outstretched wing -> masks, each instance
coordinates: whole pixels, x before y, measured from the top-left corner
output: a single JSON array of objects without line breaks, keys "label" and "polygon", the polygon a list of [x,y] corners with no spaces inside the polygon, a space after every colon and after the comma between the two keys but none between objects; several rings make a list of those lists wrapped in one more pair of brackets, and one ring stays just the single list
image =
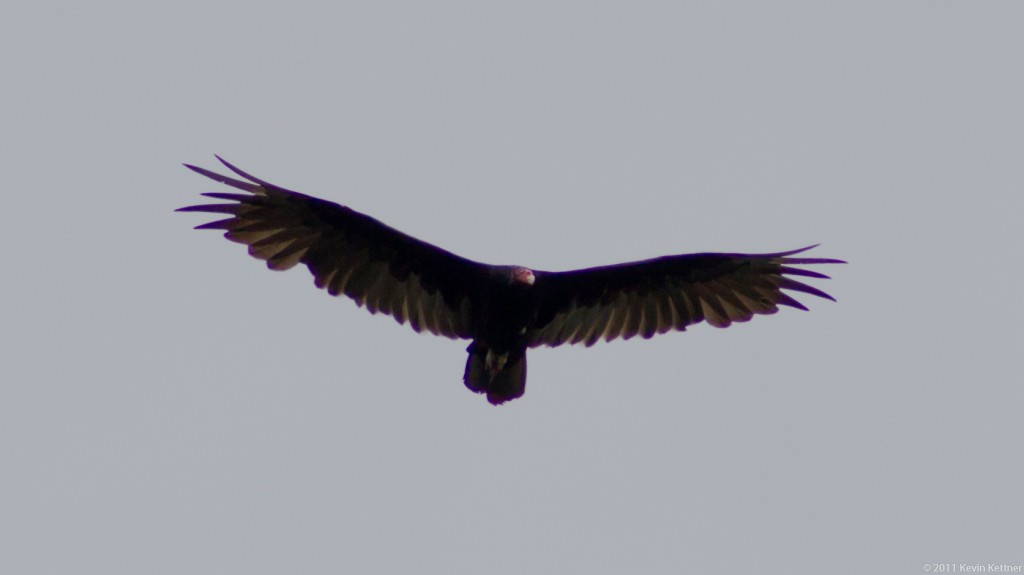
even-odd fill
[{"label": "outstretched wing", "polygon": [[203,196],[231,202],[183,207],[177,211],[228,214],[228,218],[201,225],[196,229],[221,229],[229,240],[248,245],[249,255],[266,261],[271,270],[286,270],[300,263],[305,264],[315,278],[315,285],[333,296],[344,294],[373,313],[383,312],[403,324],[408,322],[417,333],[423,330],[452,338],[470,338],[472,293],[486,276],[486,267],[400,232],[373,218],[337,204],[281,188],[247,174],[218,157],[225,166],[246,181],[239,180],[186,164],[189,169],[245,193],[207,193]]},{"label": "outstretched wing", "polygon": [[705,321],[716,327],[728,327],[731,323],[749,321],[754,314],[775,314],[780,304],[806,310],[804,306],[782,290],[797,291],[832,300],[831,295],[786,276],[791,275],[827,279],[827,275],[793,266],[797,265],[846,263],[835,259],[790,257],[817,246],[811,246],[793,251],[759,255],[706,253],[670,256],[637,262],[565,272],[538,272],[535,286],[538,290],[539,307],[536,322],[526,335],[530,346],[557,346],[566,343],[592,345],[600,339],[610,341],[620,337],[626,340],[639,334],[645,338]]}]

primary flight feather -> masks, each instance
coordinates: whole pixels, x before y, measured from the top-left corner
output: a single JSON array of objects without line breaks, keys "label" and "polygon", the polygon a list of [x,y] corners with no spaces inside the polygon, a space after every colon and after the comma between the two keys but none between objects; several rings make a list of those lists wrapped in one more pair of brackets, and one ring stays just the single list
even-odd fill
[{"label": "primary flight feather", "polygon": [[835,259],[795,257],[816,246],[769,254],[704,253],[667,256],[643,261],[563,272],[545,272],[518,266],[495,266],[475,262],[400,232],[371,217],[338,204],[282,188],[249,175],[218,157],[240,180],[187,164],[189,169],[242,192],[202,194],[228,203],[187,206],[177,211],[221,214],[228,217],[196,227],[223,230],[227,239],[247,245],[250,255],[266,261],[269,269],[284,270],[303,263],[313,274],[316,286],[335,296],[344,294],[373,313],[384,313],[416,330],[457,339],[471,339],[463,383],[474,392],[486,394],[489,403],[500,404],[524,395],[526,378],[526,349],[532,347],[628,339],[637,335],[647,338],[704,321],[719,328],[777,311],[779,305],[808,309],[782,290],[800,292],[831,300],[827,293],[787,276],[827,279],[826,275],[796,265],[846,263]]}]

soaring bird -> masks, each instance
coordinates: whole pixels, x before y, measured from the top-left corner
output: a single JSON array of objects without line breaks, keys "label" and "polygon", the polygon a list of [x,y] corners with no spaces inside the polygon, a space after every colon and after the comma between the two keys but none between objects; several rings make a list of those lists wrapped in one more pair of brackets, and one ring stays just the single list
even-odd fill
[{"label": "soaring bird", "polygon": [[795,257],[817,246],[767,254],[703,253],[665,256],[647,260],[562,272],[539,271],[516,265],[490,265],[472,261],[401,232],[373,218],[342,205],[282,188],[244,172],[217,156],[240,180],[185,163],[185,167],[243,193],[205,193],[201,195],[228,202],[188,206],[177,211],[222,214],[229,216],[195,228],[224,230],[226,239],[247,245],[249,254],[264,261],[271,270],[285,270],[303,263],[313,275],[315,285],[333,296],[345,295],[373,313],[384,313],[420,332],[470,341],[463,379],[465,386],[496,405],[521,397],[525,393],[527,348],[581,343],[589,347],[599,340],[645,338],[704,322],[719,328],[778,311],[779,305],[808,310],[783,290],[800,292],[835,301],[828,293],[786,276],[828,279],[826,275],[796,266],[846,263],[837,259]]}]

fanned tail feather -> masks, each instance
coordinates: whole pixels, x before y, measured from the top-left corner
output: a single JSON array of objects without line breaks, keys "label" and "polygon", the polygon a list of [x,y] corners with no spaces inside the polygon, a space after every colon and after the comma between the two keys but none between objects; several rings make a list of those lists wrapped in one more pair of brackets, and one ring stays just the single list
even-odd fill
[{"label": "fanned tail feather", "polygon": [[486,366],[487,349],[473,342],[467,350],[469,354],[464,375],[464,382],[467,388],[476,393],[486,394],[489,403],[496,405],[521,397],[525,392],[527,370],[525,350],[518,354],[510,356],[508,360],[497,373],[492,376]]}]

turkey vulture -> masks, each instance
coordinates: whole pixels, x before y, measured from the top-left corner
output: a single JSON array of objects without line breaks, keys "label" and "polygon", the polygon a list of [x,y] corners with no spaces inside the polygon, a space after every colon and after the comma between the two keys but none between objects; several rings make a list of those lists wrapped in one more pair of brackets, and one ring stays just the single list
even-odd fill
[{"label": "turkey vulture", "polygon": [[286,270],[302,262],[314,276],[316,286],[335,296],[344,294],[373,313],[382,312],[415,329],[454,339],[470,339],[463,383],[472,391],[486,395],[489,402],[496,405],[522,396],[526,388],[526,348],[625,339],[639,335],[645,338],[705,321],[720,328],[749,320],[755,314],[774,314],[780,305],[808,309],[782,290],[792,290],[835,301],[827,293],[786,276],[828,279],[825,275],[795,265],[846,263],[836,259],[793,257],[816,246],[769,254],[704,253],[666,256],[649,260],[563,272],[546,272],[518,266],[493,266],[472,261],[405,234],[377,220],[342,205],[281,188],[243,172],[218,156],[219,160],[241,180],[191,165],[185,167],[244,193],[206,193],[201,195],[230,202],[189,206],[177,211],[225,214],[229,217],[201,225],[196,228],[225,230],[226,239],[247,245],[249,254],[265,261],[271,270]]}]

